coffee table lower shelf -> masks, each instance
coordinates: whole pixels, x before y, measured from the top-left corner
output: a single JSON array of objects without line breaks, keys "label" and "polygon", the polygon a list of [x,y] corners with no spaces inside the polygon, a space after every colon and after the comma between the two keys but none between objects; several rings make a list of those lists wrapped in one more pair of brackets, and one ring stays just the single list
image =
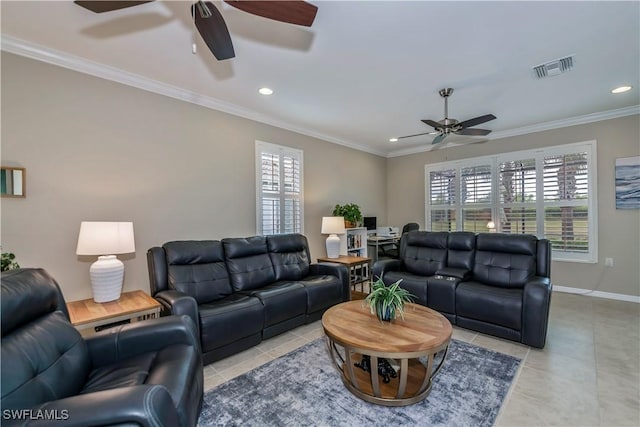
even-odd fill
[{"label": "coffee table lower shelf", "polygon": [[[448,341],[445,345],[433,349],[422,356],[426,359],[426,365],[414,354],[386,354],[367,351],[367,355],[371,358],[371,372],[367,372],[353,364],[362,361],[363,351],[342,346],[327,336],[327,343],[332,360],[340,372],[343,383],[354,395],[366,401],[376,404],[387,406],[407,406],[418,402],[426,398],[431,391],[433,378],[437,375],[444,363],[448,348]],[[377,369],[379,358],[393,359],[399,366],[396,378],[390,378],[389,383],[384,383]]]}]

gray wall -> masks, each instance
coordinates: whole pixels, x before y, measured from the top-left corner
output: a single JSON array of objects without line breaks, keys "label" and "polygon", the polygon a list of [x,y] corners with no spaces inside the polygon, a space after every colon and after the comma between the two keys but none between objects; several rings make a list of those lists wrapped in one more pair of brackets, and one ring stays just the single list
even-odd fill
[{"label": "gray wall", "polygon": [[313,259],[325,255],[324,236],[320,234],[321,217],[330,215],[335,203],[358,203],[365,214],[376,215],[385,221],[386,202],[385,197],[386,159],[281,129],[3,52],[2,57],[2,164],[26,167],[26,199],[1,199],[2,249],[15,253],[21,266],[45,267],[59,282],[68,301],[91,297],[88,270],[95,257],[77,257],[75,253],[80,222],[84,220],[133,221],[136,240],[136,254],[120,256],[126,267],[125,290],[141,289],[149,291],[146,258],[146,249],[173,239],[212,239],[247,236],[256,234],[254,148],[256,139],[304,150],[305,229]]},{"label": "gray wall", "polygon": [[[356,202],[362,207],[365,215],[377,215],[379,224],[399,225],[416,220],[424,228],[424,165],[430,163],[596,139],[598,143],[599,263],[593,264],[553,262],[552,277],[557,285],[639,296],[640,288],[640,210],[616,210],[614,198],[614,158],[640,155],[639,115],[408,156],[386,159],[273,127],[3,52],[2,57],[2,164],[27,167],[27,199],[1,199],[2,250],[15,252],[21,265],[45,267],[58,279],[68,300],[91,297],[87,271],[94,258],[75,256],[78,229],[82,220],[133,220],[137,247],[135,255],[121,256],[126,266],[125,290],[148,289],[145,252],[150,247],[174,239],[203,239],[253,235],[256,231],[255,219],[254,142],[258,140],[304,149],[305,185],[305,233],[309,239],[313,258],[324,255],[324,237],[319,232],[322,216],[330,215],[334,203]],[[615,259],[614,268],[604,268],[604,257]]]},{"label": "gray wall", "polygon": [[[636,296],[640,296],[640,210],[615,210],[615,182],[614,167],[616,157],[640,156],[640,115],[631,116],[496,140],[488,142],[387,159],[387,216],[390,223],[400,225],[415,220],[425,229],[425,183],[424,166],[428,164],[521,150],[593,140],[597,140],[598,253],[599,259],[597,264],[587,264],[567,262],[552,262],[552,280],[556,285]],[[610,268],[603,266],[606,257],[614,258],[614,267]]]}]

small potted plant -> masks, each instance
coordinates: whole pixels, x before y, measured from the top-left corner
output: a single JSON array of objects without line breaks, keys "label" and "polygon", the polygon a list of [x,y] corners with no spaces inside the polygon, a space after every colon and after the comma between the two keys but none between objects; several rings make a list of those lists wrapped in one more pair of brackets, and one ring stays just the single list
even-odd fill
[{"label": "small potted plant", "polygon": [[19,264],[15,261],[15,256],[13,253],[3,252],[1,254],[1,271],[6,271],[20,268]]},{"label": "small potted plant", "polygon": [[399,286],[401,279],[388,286],[385,285],[381,278],[378,278],[372,285],[371,293],[365,298],[365,302],[369,305],[372,314],[376,314],[381,321],[391,321],[396,318],[398,314],[403,318],[405,303],[412,302],[414,296],[406,290]]},{"label": "small potted plant", "polygon": [[345,223],[345,228],[350,228],[357,227],[362,220],[362,215],[359,206],[355,204],[352,203],[343,205],[336,204],[333,211],[333,216],[339,216],[344,217]]}]

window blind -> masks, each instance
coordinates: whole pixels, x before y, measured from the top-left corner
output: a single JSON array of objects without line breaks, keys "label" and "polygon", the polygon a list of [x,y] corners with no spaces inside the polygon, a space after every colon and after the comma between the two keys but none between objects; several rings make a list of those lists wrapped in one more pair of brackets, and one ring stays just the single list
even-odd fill
[{"label": "window blind", "polygon": [[257,169],[256,174],[260,177],[257,194],[257,216],[258,234],[265,235],[287,233],[303,233],[303,194],[302,151],[267,143],[257,142],[256,147]]}]

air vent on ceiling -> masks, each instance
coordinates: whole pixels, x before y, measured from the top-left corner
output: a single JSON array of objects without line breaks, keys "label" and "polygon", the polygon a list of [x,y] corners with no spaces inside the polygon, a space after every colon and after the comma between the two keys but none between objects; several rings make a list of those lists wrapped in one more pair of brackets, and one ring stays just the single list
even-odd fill
[{"label": "air vent on ceiling", "polygon": [[536,77],[540,79],[542,78],[554,76],[564,73],[573,69],[573,55],[555,60],[533,67],[533,70]]}]

